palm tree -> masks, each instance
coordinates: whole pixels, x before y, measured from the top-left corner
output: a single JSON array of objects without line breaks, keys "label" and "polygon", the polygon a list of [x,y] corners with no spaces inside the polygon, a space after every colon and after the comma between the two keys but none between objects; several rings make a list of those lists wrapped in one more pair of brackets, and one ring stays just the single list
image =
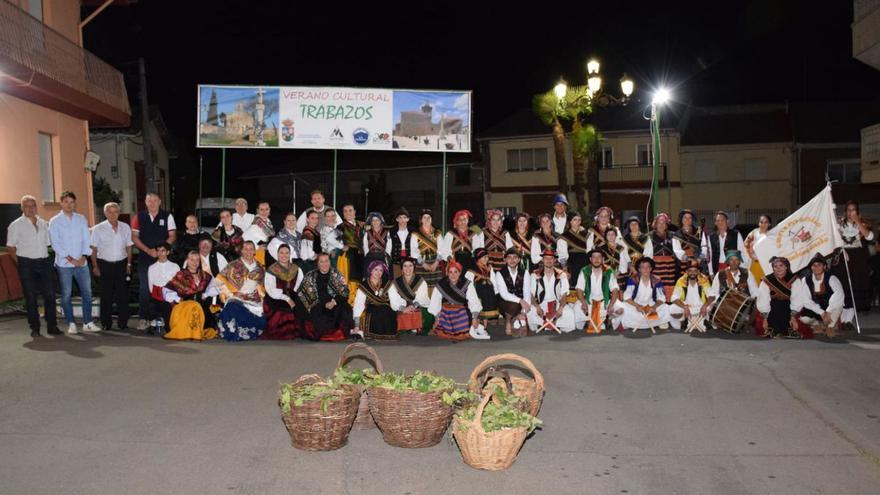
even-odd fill
[{"label": "palm tree", "polygon": [[554,145],[555,162],[556,162],[558,177],[558,187],[560,192],[567,193],[569,188],[567,177],[567,161],[565,147],[565,131],[560,118],[564,117],[560,115],[559,109],[560,105],[554,91],[549,91],[546,93],[533,96],[533,110],[538,117],[547,125],[551,126]]}]

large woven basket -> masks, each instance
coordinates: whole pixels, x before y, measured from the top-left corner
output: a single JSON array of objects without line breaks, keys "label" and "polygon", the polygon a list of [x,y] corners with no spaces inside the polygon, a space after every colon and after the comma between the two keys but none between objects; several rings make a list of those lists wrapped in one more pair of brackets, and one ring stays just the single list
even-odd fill
[{"label": "large woven basket", "polygon": [[[360,357],[369,362],[377,373],[383,373],[383,365],[380,359],[374,350],[369,346],[363,343],[353,343],[346,347],[340,357],[337,366],[337,370],[356,357]],[[371,413],[367,396],[368,394],[363,385],[356,385],[356,387],[361,394],[357,414],[353,428],[357,430],[365,430],[375,428],[376,425]],[[369,356],[369,358],[362,356],[350,356],[350,353],[355,350],[364,350]]]},{"label": "large woven basket", "polygon": [[457,417],[453,420],[452,431],[465,463],[474,468],[486,470],[503,470],[509,468],[514,462],[528,434],[527,428],[505,428],[491,432],[486,432],[483,428],[481,422],[484,410],[494,393],[487,390],[478,406],[473,421],[463,420]]},{"label": "large woven basket", "polygon": [[[344,391],[339,398],[326,402],[326,410],[322,410],[322,399],[317,399],[298,406],[291,404],[289,414],[282,414],[282,419],[290,435],[292,445],[297,448],[309,451],[326,451],[338,449],[346,444],[357,412],[360,393],[353,385],[340,385]],[[317,375],[312,374],[300,377],[293,385],[301,385],[321,383],[322,379]]]},{"label": "large woven basket", "polygon": [[[487,384],[486,375],[490,368],[503,361],[511,361],[521,364],[532,374],[532,378],[519,377],[515,376],[510,378],[514,395],[526,399],[523,403],[523,410],[536,417],[541,407],[545,388],[543,376],[529,359],[513,353],[506,353],[487,357],[484,361],[475,367],[470,376],[468,384],[468,391],[481,396]],[[490,386],[497,385],[491,380],[487,380]]]},{"label": "large woven basket", "polygon": [[439,443],[448,427],[453,413],[452,407],[444,404],[442,400],[443,393],[452,390],[426,393],[414,391],[400,391],[379,387],[370,387],[367,392],[371,413],[385,440],[389,445],[406,448],[420,448],[433,446]]}]

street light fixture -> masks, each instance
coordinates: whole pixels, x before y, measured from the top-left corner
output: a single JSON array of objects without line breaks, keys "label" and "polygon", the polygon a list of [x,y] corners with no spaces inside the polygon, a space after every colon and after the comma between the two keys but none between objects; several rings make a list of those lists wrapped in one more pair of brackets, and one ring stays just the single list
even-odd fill
[{"label": "street light fixture", "polygon": [[629,76],[624,73],[624,74],[620,81],[621,90],[625,97],[629,98],[632,94],[634,89],[634,82]]},{"label": "street light fixture", "polygon": [[554,87],[554,91],[557,99],[561,100],[564,99],[567,93],[567,85],[564,79],[560,79],[559,83]]},{"label": "street light fixture", "polygon": [[600,64],[597,60],[593,59],[592,59],[588,61],[587,66],[588,74],[598,74],[599,72]]},{"label": "street light fixture", "polygon": [[648,209],[652,209],[655,215],[658,211],[658,183],[660,167],[661,151],[660,128],[660,107],[666,104],[671,99],[671,93],[666,87],[660,87],[654,93],[651,105],[650,125],[650,129],[652,140],[651,152],[652,158],[652,180],[650,196],[650,200],[646,208],[646,218],[651,218]]},{"label": "street light fixture", "polygon": [[669,90],[665,88],[661,87],[654,94],[652,102],[652,105],[663,105],[670,100],[671,94]]}]

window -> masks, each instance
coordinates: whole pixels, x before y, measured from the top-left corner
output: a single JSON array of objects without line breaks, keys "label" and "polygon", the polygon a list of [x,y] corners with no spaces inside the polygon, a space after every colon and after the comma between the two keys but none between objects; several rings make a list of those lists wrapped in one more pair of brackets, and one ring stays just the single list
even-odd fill
[{"label": "window", "polygon": [[647,166],[651,165],[650,148],[650,144],[638,144],[637,147],[637,154],[636,152],[637,164],[640,166]]},{"label": "window", "polygon": [[461,167],[455,169],[455,186],[469,186],[471,182],[471,171],[469,167]]},{"label": "window", "polygon": [[614,164],[613,155],[613,147],[607,146],[602,148],[602,152],[601,165],[602,168],[612,168]]},{"label": "window", "polygon": [[42,22],[43,20],[43,4],[42,0],[28,0],[28,10],[31,15]]},{"label": "window", "polygon": [[827,174],[830,180],[842,183],[861,183],[861,165],[859,159],[838,159],[836,160],[829,160],[827,166]]},{"label": "window", "polygon": [[53,136],[45,133],[38,133],[39,160],[41,184],[41,200],[47,202],[55,202],[54,173]]},{"label": "window", "polygon": [[518,171],[525,171],[548,170],[548,148],[526,148],[524,149],[515,149],[507,151],[507,172]]},{"label": "window", "polygon": [[743,160],[744,177],[746,181],[763,180],[768,178],[767,162],[766,158],[760,157],[758,158],[747,158]]}]

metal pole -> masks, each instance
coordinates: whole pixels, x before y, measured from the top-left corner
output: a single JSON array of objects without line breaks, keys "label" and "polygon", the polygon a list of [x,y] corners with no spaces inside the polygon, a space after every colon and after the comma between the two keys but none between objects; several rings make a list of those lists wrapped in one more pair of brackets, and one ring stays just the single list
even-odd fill
[{"label": "metal pole", "polygon": [[292,183],[292,207],[291,211],[295,214],[296,214],[296,180],[294,175],[290,174],[291,179]]},{"label": "metal pole", "polygon": [[157,193],[156,186],[154,165],[152,161],[152,149],[150,137],[150,125],[149,108],[147,94],[145,62],[143,58],[139,58],[138,62],[139,68],[139,91],[142,120],[141,124],[142,128],[143,154],[143,159],[145,171],[146,193]]},{"label": "metal pole", "polygon": [[364,214],[365,218],[368,213],[369,215],[369,206],[368,208],[369,202],[369,194],[370,190],[367,186],[367,188],[365,188],[365,197]]},{"label": "metal pole", "polygon": [[[200,154],[199,159],[199,203],[201,206],[201,202],[203,193],[203,156],[204,155]],[[223,206],[221,202],[221,209]]]},{"label": "metal pole", "polygon": [[651,135],[652,133],[653,148],[652,152],[653,160],[652,168],[651,201],[650,207],[652,211],[652,215],[646,215],[646,218],[649,218],[657,213],[657,205],[658,201],[657,197],[659,164],[660,158],[660,151],[659,125],[660,111],[658,105],[652,103]]},{"label": "metal pole", "polygon": [[844,248],[840,248],[842,249],[842,255],[844,259],[847,273],[848,283],[849,281],[850,294],[852,294],[853,309],[857,331],[860,335],[860,324],[858,316],[858,308],[856,307],[850,271],[848,263],[848,256]]},{"label": "metal pole", "polygon": [[225,197],[226,191],[225,193],[226,177],[226,148],[222,148],[222,153],[221,184],[221,204],[225,204]]},{"label": "metal pole", "polygon": [[442,179],[441,192],[441,208],[442,214],[441,231],[446,233],[447,211],[447,184],[448,174],[446,153],[445,150],[442,154],[442,174],[441,181]]},{"label": "metal pole", "polygon": [[337,207],[337,168],[338,150],[334,148],[333,153],[333,176],[332,180],[333,184],[333,208],[336,209]]}]

